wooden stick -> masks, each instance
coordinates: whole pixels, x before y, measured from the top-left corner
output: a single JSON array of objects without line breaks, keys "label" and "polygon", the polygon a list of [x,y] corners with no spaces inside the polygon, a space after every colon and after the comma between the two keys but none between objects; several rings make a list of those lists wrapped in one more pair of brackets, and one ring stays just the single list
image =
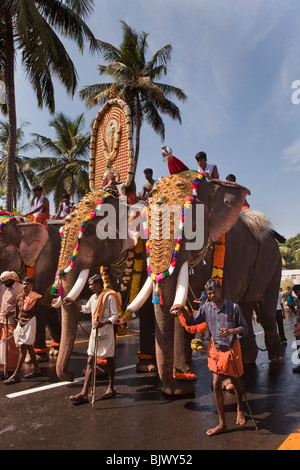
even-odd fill
[{"label": "wooden stick", "polygon": [[5,354],[4,371],[4,376],[7,380],[8,376],[8,318],[6,315],[5,330]]},{"label": "wooden stick", "polygon": [[96,384],[97,364],[97,360],[98,340],[98,329],[97,327],[95,333],[94,352],[94,360],[93,369],[92,388],[92,394],[91,401],[92,407],[94,407],[95,397],[96,388]]}]

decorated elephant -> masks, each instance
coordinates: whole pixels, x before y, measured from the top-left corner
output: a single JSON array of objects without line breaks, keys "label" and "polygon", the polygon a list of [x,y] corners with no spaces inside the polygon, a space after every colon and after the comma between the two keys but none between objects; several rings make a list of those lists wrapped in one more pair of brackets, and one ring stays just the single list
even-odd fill
[{"label": "decorated elephant", "polygon": [[[256,360],[257,348],[252,323],[253,308],[256,308],[260,322],[264,329],[266,346],[271,360],[282,360],[282,350],[277,332],[275,314],[281,275],[281,258],[278,246],[272,232],[263,215],[254,211],[240,211],[249,190],[235,183],[216,180],[209,181],[202,175],[192,171],[187,171],[161,178],[153,190],[151,204],[143,211],[143,221],[148,259],[148,279],[136,298],[127,308],[131,312],[138,310],[149,295],[153,293],[156,322],[156,356],[159,374],[163,385],[163,392],[170,395],[190,393],[194,392],[194,383],[190,381],[179,381],[174,374],[175,367],[174,348],[174,331],[182,330],[182,372],[190,372],[190,348],[184,337],[184,329],[178,318],[174,318],[169,312],[172,304],[184,304],[191,310],[197,309],[199,304],[193,303],[199,299],[207,280],[212,277],[218,278],[222,284],[224,296],[240,305],[249,325],[249,331],[242,342],[243,363],[251,363]],[[163,222],[167,218],[170,222],[170,237],[161,236]],[[168,208],[176,205],[180,210],[179,219],[174,216],[172,211],[168,212]]]},{"label": "decorated elephant", "polygon": [[[62,326],[61,342],[56,367],[58,377],[64,380],[73,380],[73,375],[68,370],[68,365],[75,341],[79,316],[79,310],[60,301],[65,297],[78,298],[82,291],[91,272],[103,266],[109,266],[105,275],[109,275],[112,287],[121,292],[125,306],[126,302],[126,296],[133,292],[129,283],[127,290],[122,292],[121,284],[128,281],[126,274],[128,270],[128,252],[138,246],[138,236],[134,237],[129,235],[126,223],[121,227],[125,220],[132,224],[140,218],[128,215],[128,206],[120,204],[119,195],[115,188],[95,189],[86,195],[78,204],[63,229],[61,249],[55,285],[59,297],[55,307],[61,306]],[[153,307],[150,302],[150,310],[146,307],[144,314],[141,314],[141,346],[142,360],[146,360],[146,368],[153,362],[154,339],[147,326],[154,331],[153,322]],[[145,253],[144,248],[141,253],[144,266],[142,270],[142,277],[146,274]],[[138,230],[134,229],[133,233],[137,234]],[[118,277],[120,281],[119,286],[117,282]],[[146,327],[142,322],[146,322]]]},{"label": "decorated elephant", "polygon": [[[43,296],[44,301],[50,305],[51,298],[50,292],[57,266],[60,249],[60,240],[59,227],[63,224],[49,224],[48,231],[42,224],[24,222],[24,218],[3,214],[0,220],[0,273],[6,270],[18,272],[21,277],[27,275],[34,278],[34,289]],[[58,311],[49,307],[49,310],[44,310],[37,316],[37,330],[35,343],[34,347],[37,354],[43,357],[48,350],[46,343],[46,325],[48,329],[52,340],[52,346],[58,348],[60,340],[60,335],[61,331]]]}]

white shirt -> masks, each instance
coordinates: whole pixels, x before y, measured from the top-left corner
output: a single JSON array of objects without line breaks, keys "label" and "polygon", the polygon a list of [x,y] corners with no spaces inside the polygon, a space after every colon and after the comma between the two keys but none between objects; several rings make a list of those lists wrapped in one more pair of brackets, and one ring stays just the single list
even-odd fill
[{"label": "white shirt", "polygon": [[[114,324],[118,319],[118,311],[116,301],[113,295],[108,295],[108,296],[105,301],[104,310],[103,314],[102,319],[105,320],[109,319],[112,324]],[[84,306],[81,306],[81,312],[84,313],[89,313],[93,314],[96,308],[98,299],[99,296],[95,293],[90,298]]]},{"label": "white shirt", "polygon": [[[204,170],[203,170],[200,166],[198,170],[200,173],[204,172],[209,173],[207,174],[211,177],[213,170],[215,166],[215,164],[212,164],[206,163],[206,166]],[[219,178],[219,174],[217,170],[218,176]]]},{"label": "white shirt", "polygon": [[281,310],[281,304],[283,303],[282,301],[282,297],[281,292],[279,292],[277,304],[277,310]]},{"label": "white shirt", "polygon": [[[34,208],[36,208],[40,206],[45,196],[43,195],[42,194],[38,200],[37,196],[34,201]],[[42,213],[42,207],[39,211],[34,213],[33,215],[36,217],[37,215]]]}]

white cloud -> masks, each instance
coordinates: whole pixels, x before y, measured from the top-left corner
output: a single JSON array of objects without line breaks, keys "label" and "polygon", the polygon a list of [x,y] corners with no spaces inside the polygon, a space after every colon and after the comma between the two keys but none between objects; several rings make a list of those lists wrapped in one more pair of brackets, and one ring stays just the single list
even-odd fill
[{"label": "white cloud", "polygon": [[300,171],[300,139],[294,141],[290,146],[283,150],[283,156],[286,161],[287,161],[288,165],[287,170],[292,171]]}]

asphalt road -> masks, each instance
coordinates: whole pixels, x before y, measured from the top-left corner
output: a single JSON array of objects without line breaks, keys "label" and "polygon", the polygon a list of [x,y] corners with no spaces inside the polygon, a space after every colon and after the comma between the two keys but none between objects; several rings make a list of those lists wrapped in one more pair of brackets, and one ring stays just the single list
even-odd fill
[{"label": "asphalt road", "polygon": [[[208,370],[205,350],[193,355],[193,368],[197,376],[195,395],[181,398],[171,398],[162,394],[159,377],[154,373],[135,373],[136,355],[139,348],[138,319],[132,322],[128,336],[117,338],[116,364],[117,370],[115,384],[118,396],[110,400],[100,400],[107,387],[107,377],[98,378],[94,408],[89,404],[74,406],[67,397],[80,391],[82,383],[81,371],[85,366],[89,323],[83,323],[78,328],[78,335],[70,363],[70,370],[75,373],[76,382],[60,382],[55,375],[55,358],[41,364],[42,377],[28,380],[22,378],[20,383],[8,386],[0,381],[0,450],[102,450],[101,456],[106,464],[127,464],[139,468],[144,461],[123,460],[144,455],[145,463],[160,466],[167,462],[158,460],[165,450],[174,460],[170,463],[183,464],[196,463],[195,452],[203,450],[276,450],[300,424],[299,394],[300,386],[300,374],[293,374],[295,347],[293,332],[293,318],[289,317],[284,321],[288,343],[285,349],[285,358],[280,364],[272,364],[268,361],[267,352],[260,350],[256,365],[246,368],[243,381],[248,403],[255,418],[258,430],[254,426],[245,403],[247,422],[242,428],[235,425],[236,411],[234,394],[224,391],[228,432],[212,437],[206,436],[206,429],[217,425],[217,417],[211,389],[211,376]],[[255,325],[258,346],[264,350],[263,335],[260,325]],[[31,370],[32,365],[23,365],[24,374]]]}]

